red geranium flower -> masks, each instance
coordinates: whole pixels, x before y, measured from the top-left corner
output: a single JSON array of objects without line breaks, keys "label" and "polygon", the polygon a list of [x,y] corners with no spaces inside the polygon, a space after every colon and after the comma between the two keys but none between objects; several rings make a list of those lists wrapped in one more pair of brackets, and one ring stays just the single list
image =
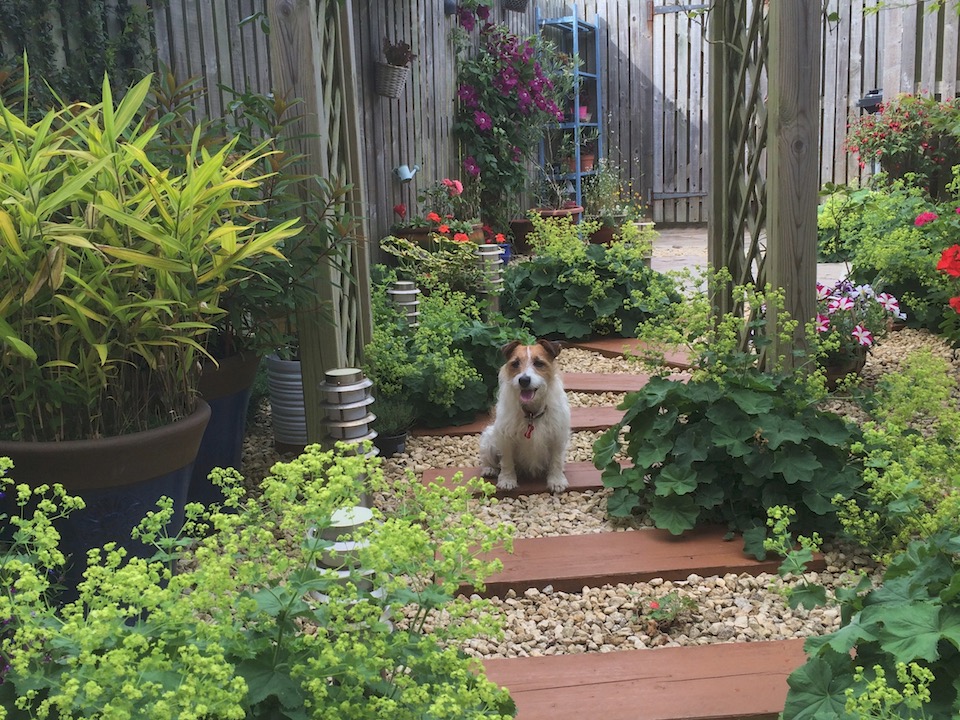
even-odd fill
[{"label": "red geranium flower", "polygon": [[960,315],[960,296],[949,299],[949,305]]},{"label": "red geranium flower", "polygon": [[453,237],[454,242],[463,243],[469,242],[469,236],[465,233],[459,232],[461,233],[456,233]]},{"label": "red geranium flower", "polygon": [[436,223],[441,223],[441,217],[435,212],[431,212],[426,215],[426,219],[431,222]]},{"label": "red geranium flower", "polygon": [[441,224],[437,229],[438,233],[445,234],[449,232],[449,226],[445,224]]},{"label": "red geranium flower", "polygon": [[920,227],[939,218],[936,213],[929,211],[925,211],[917,216],[915,220],[915,226]]},{"label": "red geranium flower", "polygon": [[940,260],[937,265],[936,269],[945,273],[953,277],[960,277],[960,245],[955,245],[944,250]]},{"label": "red geranium flower", "polygon": [[394,213],[398,215],[401,220],[405,218],[407,210],[405,205],[402,203],[394,205],[393,209]]}]

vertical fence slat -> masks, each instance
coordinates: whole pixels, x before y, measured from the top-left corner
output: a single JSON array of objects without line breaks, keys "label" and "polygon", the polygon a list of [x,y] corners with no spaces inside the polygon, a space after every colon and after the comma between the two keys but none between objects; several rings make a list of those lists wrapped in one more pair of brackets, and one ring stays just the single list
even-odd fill
[{"label": "vertical fence slat", "polygon": [[957,92],[958,40],[960,33],[960,13],[954,12],[944,12],[943,48],[942,79],[938,90],[941,98],[946,99],[955,97]]},{"label": "vertical fence slat", "polygon": [[[920,3],[923,16],[921,25],[922,31],[920,37],[921,46],[920,50],[921,66],[919,70],[919,85],[918,89],[922,92],[933,95],[936,91],[936,81],[937,61],[940,49],[938,45],[939,12],[930,12],[925,3]],[[958,10],[953,7],[946,7],[947,12],[956,14]]]}]

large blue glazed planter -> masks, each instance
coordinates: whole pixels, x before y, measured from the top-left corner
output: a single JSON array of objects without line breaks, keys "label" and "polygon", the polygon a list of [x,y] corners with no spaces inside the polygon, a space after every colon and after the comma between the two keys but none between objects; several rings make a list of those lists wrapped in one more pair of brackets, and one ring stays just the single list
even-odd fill
[{"label": "large blue glazed planter", "polygon": [[188,502],[198,502],[208,505],[222,502],[224,498],[220,489],[209,480],[209,474],[214,467],[241,469],[243,442],[245,436],[247,412],[254,382],[261,358],[254,354],[241,354],[218,360],[218,366],[204,366],[199,385],[199,395],[210,405],[211,415],[200,445],[189,485]]},{"label": "large blue glazed planter", "polygon": [[[10,457],[15,467],[9,474],[15,483],[32,485],[61,483],[68,493],[82,498],[86,506],[56,524],[61,536],[61,550],[72,557],[63,584],[68,597],[81,579],[86,551],[112,541],[126,548],[133,556],[150,557],[156,551],[131,538],[131,531],[164,495],[173,499],[174,514],[166,531],[172,535],[178,533],[183,523],[188,487],[201,438],[210,416],[210,407],[199,399],[196,410],[184,419],[155,429],[103,439],[56,442],[32,442],[0,441],[0,456]],[[20,512],[13,503],[14,493],[8,493],[0,505],[0,511],[9,515]]]}]

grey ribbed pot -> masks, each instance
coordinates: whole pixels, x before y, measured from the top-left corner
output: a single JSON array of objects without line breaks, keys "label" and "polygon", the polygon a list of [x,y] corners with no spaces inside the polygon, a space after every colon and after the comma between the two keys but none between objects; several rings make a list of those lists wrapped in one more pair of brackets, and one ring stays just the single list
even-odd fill
[{"label": "grey ribbed pot", "polygon": [[275,353],[266,357],[268,387],[271,406],[271,418],[275,444],[304,447],[307,443],[307,431],[301,365],[300,361],[282,360]]}]

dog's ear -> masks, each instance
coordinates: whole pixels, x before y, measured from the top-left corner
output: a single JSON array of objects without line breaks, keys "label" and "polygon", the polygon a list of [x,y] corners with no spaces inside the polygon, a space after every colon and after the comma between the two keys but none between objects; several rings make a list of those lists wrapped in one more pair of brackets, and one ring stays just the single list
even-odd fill
[{"label": "dog's ear", "polygon": [[540,339],[536,342],[543,347],[553,359],[557,358],[562,348],[561,344],[559,342],[555,342],[545,339]]},{"label": "dog's ear", "polygon": [[501,347],[501,352],[505,358],[509,358],[513,353],[516,348],[520,345],[520,342],[515,340],[510,342],[506,344]]}]

